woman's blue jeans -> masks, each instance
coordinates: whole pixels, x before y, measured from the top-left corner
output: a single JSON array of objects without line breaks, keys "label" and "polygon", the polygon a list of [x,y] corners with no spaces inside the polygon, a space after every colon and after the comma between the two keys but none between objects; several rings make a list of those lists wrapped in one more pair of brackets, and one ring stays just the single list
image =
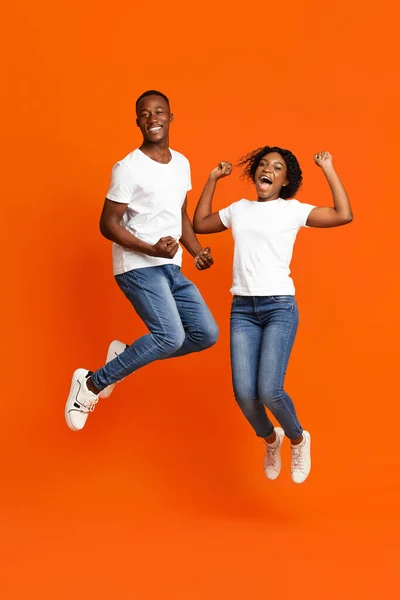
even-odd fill
[{"label": "woman's blue jeans", "polygon": [[273,425],[267,415],[265,407],[272,413],[290,439],[295,439],[301,435],[303,430],[300,424],[292,401],[284,389],[284,381],[287,367],[298,325],[298,310],[295,296],[234,296],[231,311],[231,362],[234,393],[237,401],[244,415],[259,437],[268,438],[274,431]]}]

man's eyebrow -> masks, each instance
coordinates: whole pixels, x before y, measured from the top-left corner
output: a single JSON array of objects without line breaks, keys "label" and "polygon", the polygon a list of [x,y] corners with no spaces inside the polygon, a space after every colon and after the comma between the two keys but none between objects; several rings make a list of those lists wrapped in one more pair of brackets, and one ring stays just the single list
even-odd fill
[{"label": "man's eyebrow", "polygon": [[[161,105],[154,107],[157,109],[164,109],[165,107]],[[142,112],[147,111],[150,109],[148,108],[143,108],[139,111]]]}]

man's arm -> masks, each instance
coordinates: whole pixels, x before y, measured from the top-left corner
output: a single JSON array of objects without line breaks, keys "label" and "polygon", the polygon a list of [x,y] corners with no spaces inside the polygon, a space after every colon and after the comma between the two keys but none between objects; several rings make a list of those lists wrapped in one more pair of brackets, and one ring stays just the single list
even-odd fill
[{"label": "man's arm", "polygon": [[128,249],[154,257],[173,258],[178,250],[178,243],[173,237],[169,236],[161,238],[154,246],[139,239],[124,228],[120,223],[127,206],[125,203],[116,202],[106,198],[104,204],[100,220],[100,231],[105,238],[122,246]]},{"label": "man's arm", "polygon": [[195,233],[191,222],[187,213],[187,199],[186,197],[182,209],[182,235],[180,241],[185,248],[195,259],[195,265],[200,271],[211,267],[214,262],[211,256],[209,248],[202,249],[202,247]]}]

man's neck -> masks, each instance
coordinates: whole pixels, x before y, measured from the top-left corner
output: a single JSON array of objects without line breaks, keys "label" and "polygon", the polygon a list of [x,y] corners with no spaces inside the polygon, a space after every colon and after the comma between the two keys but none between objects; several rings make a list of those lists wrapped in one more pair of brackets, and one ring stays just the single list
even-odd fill
[{"label": "man's neck", "polygon": [[139,149],[150,158],[158,162],[162,163],[166,163],[170,162],[171,158],[171,154],[169,148],[169,140],[164,140],[158,144],[153,144],[148,142],[145,139]]}]

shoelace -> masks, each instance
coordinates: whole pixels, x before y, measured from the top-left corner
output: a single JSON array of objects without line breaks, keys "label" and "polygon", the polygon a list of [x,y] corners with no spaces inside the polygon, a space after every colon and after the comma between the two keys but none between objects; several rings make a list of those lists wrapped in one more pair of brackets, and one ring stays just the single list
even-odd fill
[{"label": "shoelace", "polygon": [[267,444],[266,467],[271,466],[274,468],[278,467],[277,466],[277,459],[278,453],[280,446],[276,448],[272,448],[271,446]]},{"label": "shoelace", "polygon": [[85,398],[85,399],[79,401],[78,404],[82,405],[83,411],[81,412],[93,412],[98,401],[98,397],[95,397],[93,400],[89,398]]},{"label": "shoelace", "polygon": [[303,462],[303,446],[299,447],[300,448],[294,447],[292,446],[291,451],[292,449],[292,470],[297,470],[297,469],[302,471],[304,467]]}]

